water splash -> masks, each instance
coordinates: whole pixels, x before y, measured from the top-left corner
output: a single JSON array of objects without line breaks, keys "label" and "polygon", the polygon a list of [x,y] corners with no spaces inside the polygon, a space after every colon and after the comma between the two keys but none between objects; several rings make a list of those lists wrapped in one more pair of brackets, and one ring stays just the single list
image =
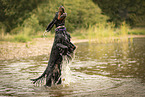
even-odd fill
[{"label": "water splash", "polygon": [[73,81],[72,78],[72,74],[70,68],[70,66],[72,62],[70,59],[69,60],[67,56],[63,56],[63,60],[62,69],[61,73],[62,71],[62,77],[61,75],[62,79],[62,85],[65,86],[69,86],[72,81]]}]

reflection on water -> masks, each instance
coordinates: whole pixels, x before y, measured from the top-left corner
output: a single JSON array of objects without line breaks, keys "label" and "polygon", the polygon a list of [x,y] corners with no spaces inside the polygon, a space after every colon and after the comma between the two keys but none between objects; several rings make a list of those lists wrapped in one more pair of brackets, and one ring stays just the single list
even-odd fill
[{"label": "reflection on water", "polygon": [[77,48],[75,58],[70,66],[71,72],[71,82],[69,86],[60,85],[56,86],[52,86],[51,88],[46,88],[42,85],[37,86],[32,84],[29,79],[37,77],[44,71],[47,64],[48,59],[48,55],[33,57],[28,59],[12,60],[0,61],[0,96],[90,96],[94,97],[105,96],[126,96],[126,97],[130,96],[141,97],[145,96],[145,70],[144,72],[145,66],[145,38],[135,38],[132,43],[128,42],[129,43],[112,43],[108,44],[82,43],[76,44]]},{"label": "reflection on water", "polygon": [[[144,72],[145,66],[145,39],[143,38],[135,38],[133,41],[133,43],[127,42],[129,43],[124,43],[106,44],[90,44],[86,43],[82,45],[83,44],[78,44],[80,45],[78,48],[78,52],[76,52],[76,53],[77,58],[76,59],[83,61],[86,66],[81,67],[76,71],[80,71],[85,72],[85,70],[87,74],[93,74],[102,75],[115,78],[138,77],[144,82],[145,82],[145,70]],[[91,63],[87,61],[91,61],[93,63]],[[77,55],[81,55],[79,56],[77,56]],[[82,50],[83,48],[83,52]]]}]

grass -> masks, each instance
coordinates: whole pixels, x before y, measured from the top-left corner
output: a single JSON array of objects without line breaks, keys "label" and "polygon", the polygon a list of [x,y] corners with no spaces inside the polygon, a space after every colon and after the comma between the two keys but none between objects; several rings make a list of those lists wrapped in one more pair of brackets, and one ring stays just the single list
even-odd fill
[{"label": "grass", "polygon": [[[124,21],[120,27],[121,28],[115,28],[115,25],[112,23],[100,23],[93,26],[90,25],[88,29],[84,28],[76,29],[72,34],[71,32],[71,36],[80,39],[87,39],[91,42],[92,40],[98,43],[102,43],[115,42],[128,41],[128,35],[145,35],[145,28],[139,28],[129,29],[129,28]],[[4,41],[17,42],[22,42],[24,43],[30,41],[34,38],[43,38],[41,37],[49,38],[53,38],[54,36],[55,35],[50,32],[45,34],[47,35],[43,36],[43,31],[37,31],[37,33],[34,32],[36,31],[31,29],[33,28],[25,27],[24,26],[23,30],[19,31],[18,33],[14,33],[14,32],[11,34],[5,34],[5,30],[3,29],[1,29],[0,34],[0,41]]]},{"label": "grass", "polygon": [[54,36],[54,34],[48,33],[44,36],[43,37],[43,32],[39,33],[36,34],[38,35],[31,36],[33,35],[22,34],[18,34],[14,35],[8,34],[2,36],[4,37],[0,37],[0,41],[4,41],[15,42],[20,42],[25,43],[30,41],[35,38],[53,38]]},{"label": "grass", "polygon": [[21,42],[25,43],[26,42],[31,41],[31,38],[27,36],[21,34],[15,35],[6,34],[5,36],[4,34],[4,36],[0,38],[0,41],[4,41],[17,42]]},{"label": "grass", "polygon": [[45,34],[47,35],[43,36],[43,31],[37,31],[37,34],[34,29],[33,31],[32,28],[26,27],[24,27],[21,31],[20,30],[18,34],[18,32],[14,33],[15,32],[8,34],[10,33],[5,34],[5,30],[3,29],[1,29],[0,34],[0,41],[5,41],[16,42],[20,42],[25,43],[32,40],[34,38],[40,38],[44,37],[49,38],[54,37],[54,34],[48,33]]},{"label": "grass", "polygon": [[112,42],[112,36],[113,38],[115,34],[114,33],[114,25],[111,23],[106,24],[105,22],[104,24],[102,23],[103,24],[100,23],[94,26],[90,26],[88,30],[87,29],[88,35],[89,42],[90,41],[95,40],[95,42],[100,43]]},{"label": "grass", "polygon": [[21,42],[25,43],[26,42],[31,41],[31,38],[27,36],[23,35],[18,35],[14,36],[14,38],[12,40],[12,41],[17,42]]},{"label": "grass", "polygon": [[79,28],[81,29],[76,29],[72,34],[71,32],[71,36],[79,39],[86,39],[87,38],[87,34],[86,30],[88,29],[85,28]]},{"label": "grass", "polygon": [[132,28],[134,29],[130,29],[128,32],[129,36],[130,34],[135,35],[145,35],[145,28]]},{"label": "grass", "polygon": [[75,37],[79,37],[81,39],[88,39],[90,43],[92,40],[93,42],[102,43],[118,42],[124,41],[128,41],[128,34],[129,28],[125,23],[124,21],[121,26],[119,27],[121,28],[115,28],[115,25],[112,23],[100,23],[93,26],[90,25],[88,29],[80,29],[75,31],[72,35]]},{"label": "grass", "polygon": [[[117,29],[113,23],[101,23],[100,25],[100,23],[93,26],[90,25],[88,29],[84,29],[86,28],[76,30],[72,35],[74,37],[76,37],[80,39],[88,39],[90,43],[91,42],[94,41],[92,42],[103,43],[118,42],[127,42],[128,40],[128,35],[145,35],[145,28],[136,28],[130,29],[130,28],[124,21],[121,26],[118,28]],[[132,37],[129,39],[132,40]]]}]

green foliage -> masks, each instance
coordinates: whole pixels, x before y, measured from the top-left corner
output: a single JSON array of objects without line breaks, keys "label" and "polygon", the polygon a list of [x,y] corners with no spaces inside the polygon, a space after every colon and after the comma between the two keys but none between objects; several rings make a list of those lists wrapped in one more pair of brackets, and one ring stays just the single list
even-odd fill
[{"label": "green foliage", "polygon": [[31,41],[31,37],[30,37],[27,35],[22,33],[20,34],[15,35],[11,35],[8,33],[4,35],[3,35],[2,39],[0,36],[0,41],[5,41],[18,42],[26,42]]},{"label": "green foliage", "polygon": [[26,36],[22,34],[20,35],[13,36],[15,37],[10,41],[19,42],[23,42],[23,43],[27,42],[31,40],[30,37]]},{"label": "green foliage", "polygon": [[73,25],[74,29],[79,28],[88,28],[90,24],[91,25],[95,25],[97,23],[102,22],[106,22],[107,18],[107,17],[101,14],[101,9],[91,1],[89,0],[76,0],[78,1],[73,0],[73,2],[70,1],[72,0],[68,0],[68,5],[67,2],[65,4],[68,15],[67,20],[68,18],[68,22],[71,24],[69,25],[73,24],[72,27]]},{"label": "green foliage", "polygon": [[41,0],[28,0],[30,1],[26,0],[0,0],[0,10],[1,8],[0,13],[1,13],[0,18],[0,22],[1,22],[6,25],[6,29],[7,27],[6,31],[10,31],[19,25],[21,25],[25,19],[29,17],[30,16],[30,12],[37,7],[40,2],[41,4]]},{"label": "green foliage", "polygon": [[71,34],[73,38],[74,37],[80,39],[87,39],[87,37],[88,33],[86,28],[79,28],[81,29],[77,29]]},{"label": "green foliage", "polygon": [[[90,37],[90,39],[93,38],[108,37],[119,36],[123,35],[126,36],[126,32],[135,34],[137,33],[144,34],[144,31],[126,31],[126,24],[122,24],[123,20],[124,21],[132,25],[139,26],[144,26],[145,20],[144,16],[145,12],[145,4],[144,0],[134,0],[136,1],[132,2],[129,0],[124,1],[120,0],[111,1],[109,0],[29,0],[31,1],[25,0],[0,0],[0,9],[1,7],[0,14],[1,12],[0,19],[0,40],[10,40],[22,42],[26,42],[35,37],[41,37],[48,24],[52,21],[60,5],[64,6],[67,13],[66,23],[66,27],[68,32],[74,32],[73,35],[81,38],[85,38]],[[120,25],[121,26],[119,30],[115,30],[114,24],[110,23],[106,23],[107,20],[112,22],[113,21],[116,25]],[[51,34],[54,33],[55,26],[51,31]],[[51,35],[47,37],[52,37]]]},{"label": "green foliage", "polygon": [[92,26],[91,25],[87,31],[88,33],[88,39],[91,41],[89,42],[94,41],[98,43],[102,43],[115,42],[117,38],[118,41],[116,42],[121,41],[128,41],[128,29],[129,29],[125,22],[124,21],[120,27],[121,28],[116,30],[115,27],[116,26],[112,23],[100,23],[96,25]]},{"label": "green foliage", "polygon": [[103,43],[106,42],[104,43],[108,42],[112,42],[113,40],[113,38],[115,35],[114,31],[115,33],[114,24],[112,23],[100,23],[93,26],[90,26],[88,30],[87,29],[88,34],[88,38],[90,41],[94,40],[99,43]]},{"label": "green foliage", "polygon": [[132,26],[140,26],[144,25],[145,27],[145,0],[93,0],[95,3],[99,5],[99,6],[102,10],[104,14],[110,17],[110,19],[108,21],[114,22],[117,26],[122,25],[120,24],[124,21],[126,21],[126,23],[131,25]]},{"label": "green foliage", "polygon": [[55,15],[55,12],[57,12],[60,5],[62,5],[64,6],[67,13],[66,23],[66,27],[69,32],[71,32],[78,28],[85,27],[87,28],[89,25],[93,25],[99,22],[104,22],[106,21],[108,17],[105,16],[101,14],[101,12],[100,8],[96,5],[90,0],[72,0],[74,1],[70,0],[49,0],[48,2],[48,0],[46,1],[39,6],[35,11],[34,9],[34,15],[35,13],[37,17],[38,16],[39,23],[44,27],[46,28],[49,22],[51,22]]},{"label": "green foliage", "polygon": [[[60,5],[62,5],[64,6],[67,13],[66,24],[67,29],[69,32],[73,32],[74,30],[78,28],[85,27],[87,28],[89,25],[93,25],[99,22],[105,22],[107,18],[107,17],[101,14],[101,9],[90,0],[48,0],[42,0],[44,1],[36,0],[30,0],[32,1],[23,0],[17,1],[19,0],[1,0],[0,3],[0,7],[2,10],[0,12],[3,13],[0,17],[1,21],[6,27],[6,32],[11,32],[11,34],[16,34],[21,33],[21,32],[25,27],[29,28],[33,28],[32,34],[34,35],[34,32],[36,35],[36,32],[42,30],[44,31],[49,23],[53,20],[54,17],[56,12],[57,12]],[[53,30],[54,32],[54,27]]]},{"label": "green foliage", "polygon": [[4,39],[5,27],[5,26],[0,23],[0,40],[3,40]]},{"label": "green foliage", "polygon": [[36,15],[34,14],[32,14],[31,17],[30,17],[24,21],[23,25],[21,26],[23,26],[22,31],[22,32],[27,34],[28,35],[38,35],[36,34],[40,31],[42,31],[42,27],[43,26],[39,25],[39,21]]},{"label": "green foliage", "polygon": [[135,28],[130,30],[129,30],[128,34],[135,35],[145,35],[145,29],[143,28]]},{"label": "green foliage", "polygon": [[18,27],[15,28],[10,31],[11,34],[19,34],[21,30],[23,27],[22,28],[19,24]]},{"label": "green foliage", "polygon": [[19,26],[12,30],[11,29],[11,34],[13,37],[5,39],[8,40],[16,42],[26,42],[31,40],[32,38],[33,37],[37,35],[38,35],[39,32],[42,32],[42,27],[43,26],[39,25],[39,21],[36,15],[34,14],[32,14],[29,18],[25,19],[22,25],[23,26]]},{"label": "green foliage", "polygon": [[119,35],[123,36],[123,37],[128,35],[128,31],[129,27],[127,26],[125,22],[123,22],[120,28]]}]

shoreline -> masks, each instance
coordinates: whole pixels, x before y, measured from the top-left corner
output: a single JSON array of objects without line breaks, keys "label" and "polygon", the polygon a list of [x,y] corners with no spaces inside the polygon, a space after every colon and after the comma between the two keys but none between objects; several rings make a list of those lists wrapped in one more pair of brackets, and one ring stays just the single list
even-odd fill
[{"label": "shoreline", "polygon": [[[31,41],[26,43],[19,43],[11,42],[1,41],[0,44],[0,59],[1,61],[6,60],[18,59],[31,57],[36,56],[47,54],[48,55],[50,54],[51,48],[52,47],[54,38],[36,38]],[[73,39],[72,37],[72,43],[76,43],[87,42],[90,40],[86,39],[78,39],[74,37]],[[145,37],[145,35],[131,35],[133,36],[128,36],[128,38],[132,37],[134,38],[141,37]]]},{"label": "shoreline", "polygon": [[8,42],[4,41],[0,42],[0,60],[5,60],[18,59],[30,57],[41,55],[45,54],[49,54],[50,51],[52,46],[53,41],[53,37],[52,39],[48,38],[36,38],[31,41],[26,43],[22,43]]}]

